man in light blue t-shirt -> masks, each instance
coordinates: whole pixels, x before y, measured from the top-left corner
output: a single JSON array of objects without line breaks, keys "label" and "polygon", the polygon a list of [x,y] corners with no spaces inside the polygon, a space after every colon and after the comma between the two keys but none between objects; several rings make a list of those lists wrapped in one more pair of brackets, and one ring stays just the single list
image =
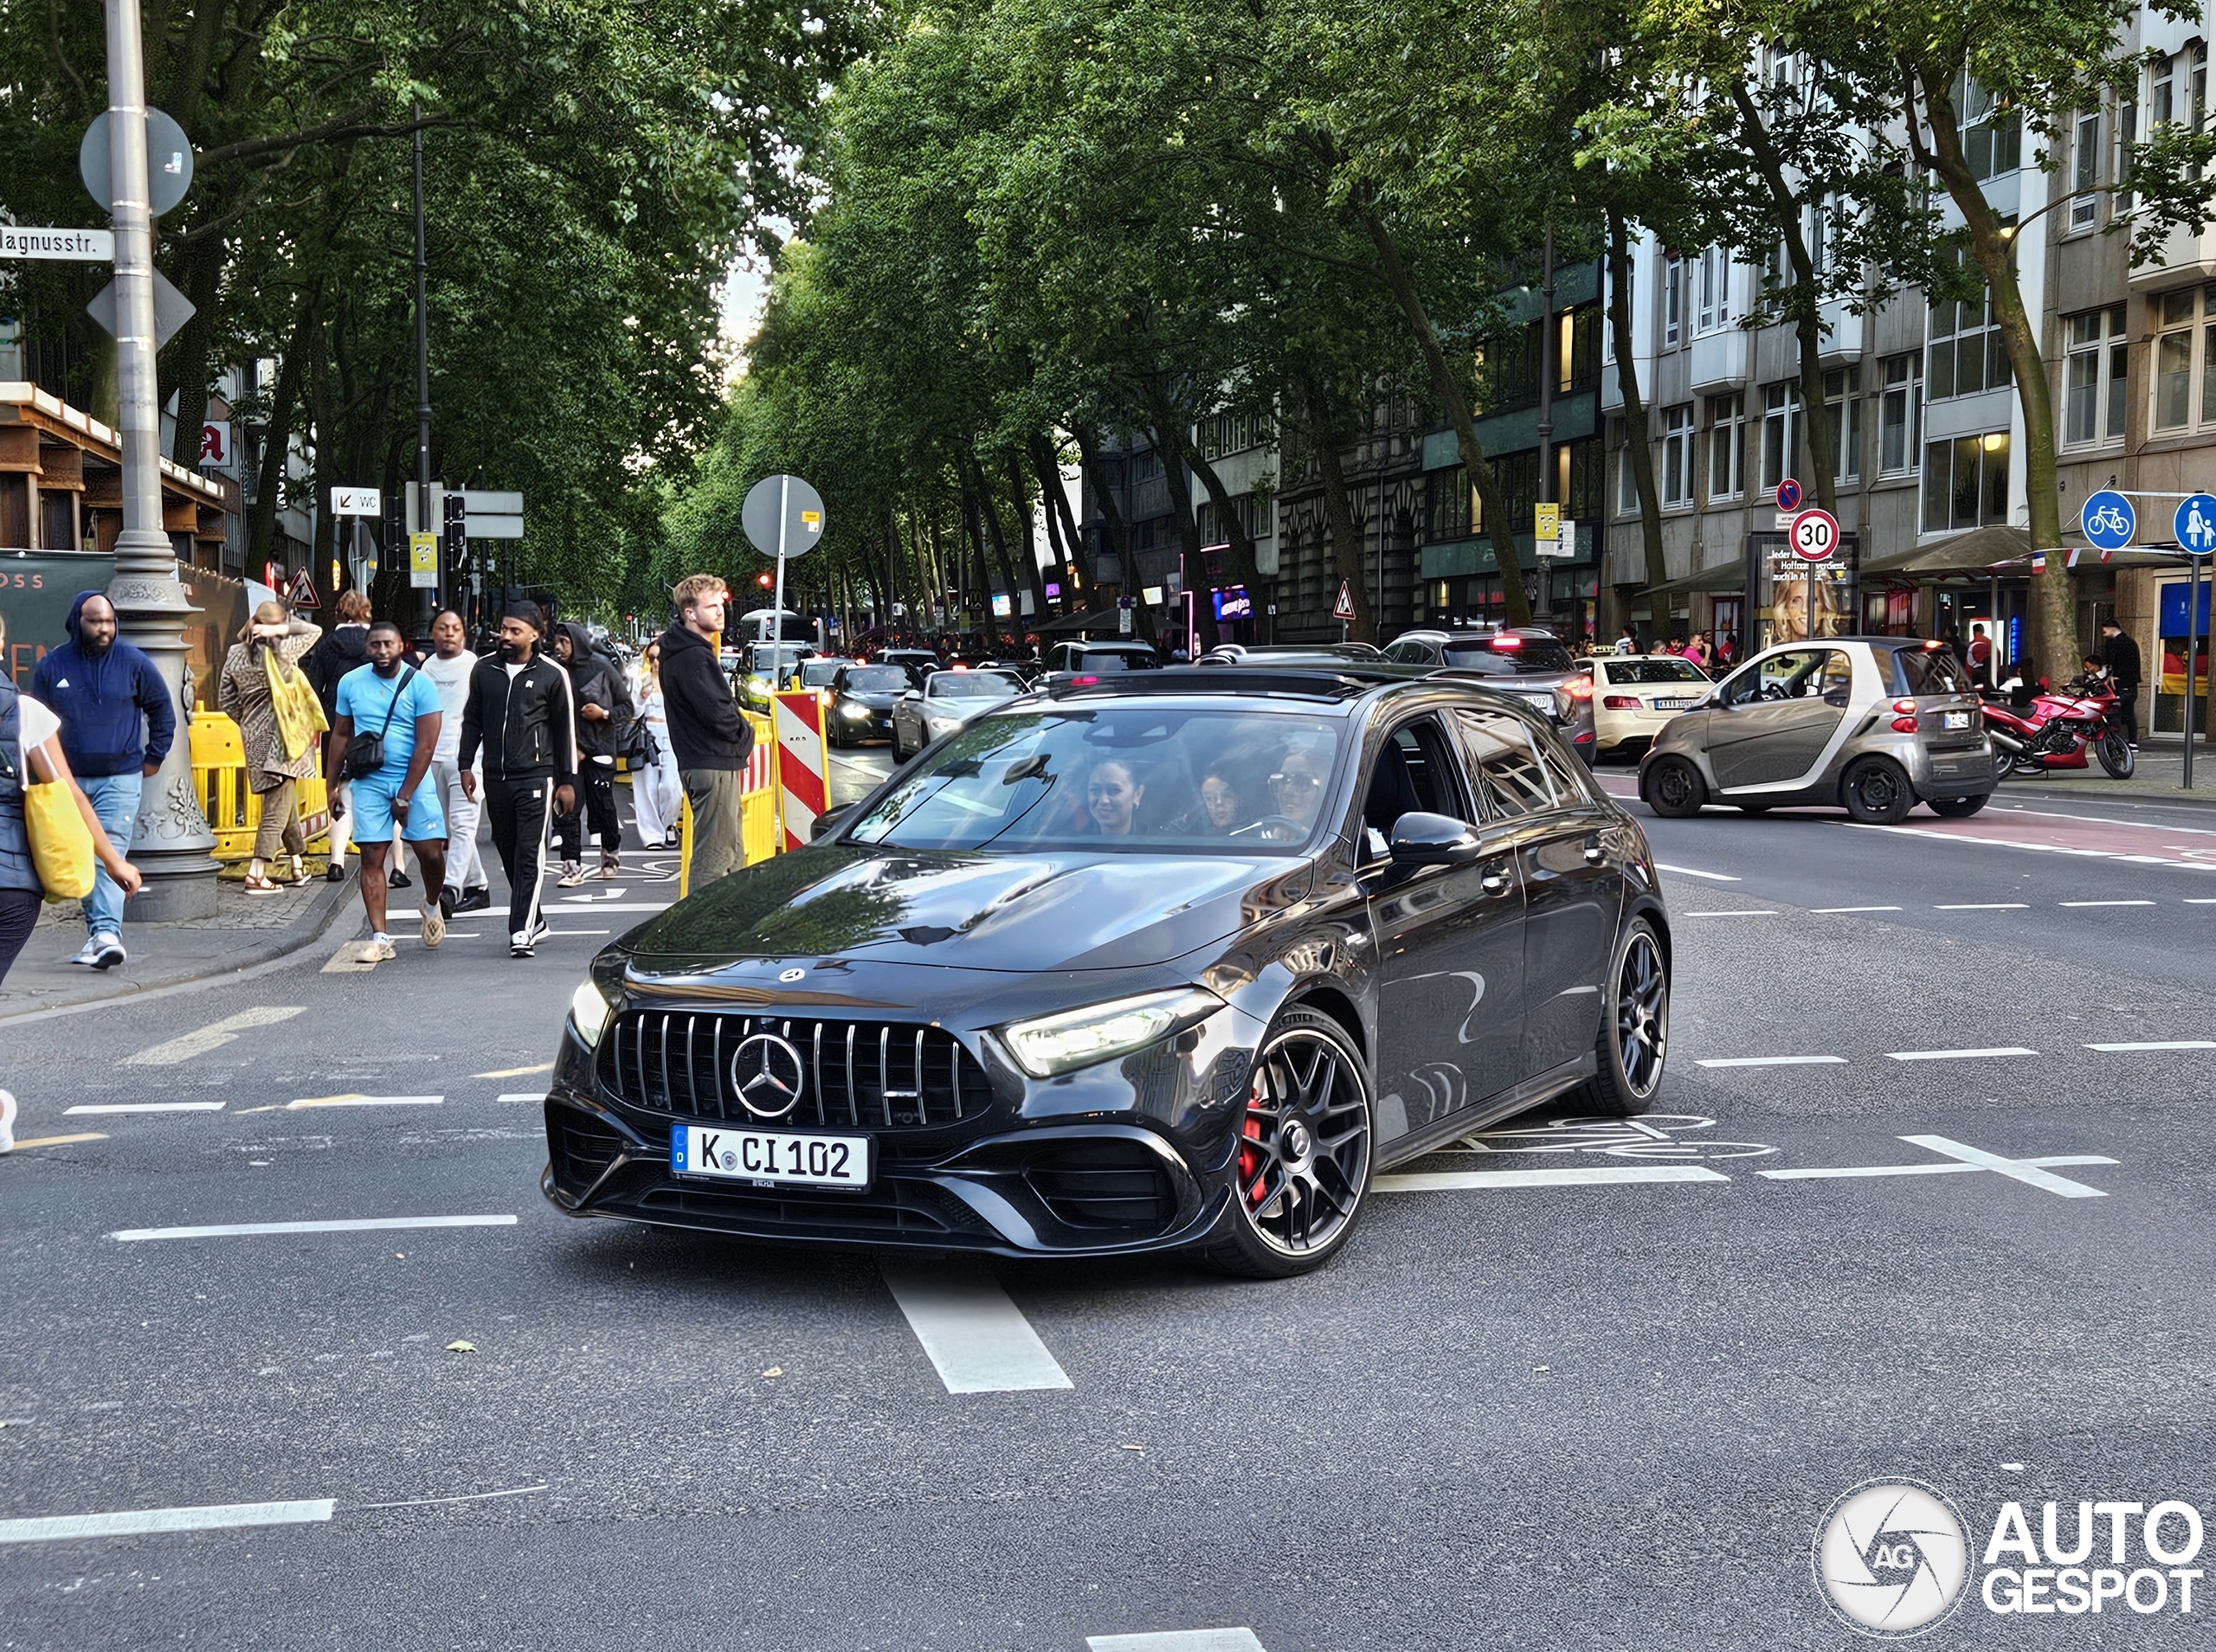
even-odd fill
[{"label": "man in light blue t-shirt", "polygon": [[[338,686],[332,740],[341,773],[351,775],[355,843],[362,859],[361,890],[373,934],[359,961],[386,961],[396,956],[387,929],[387,865],[396,825],[416,857],[429,900],[422,910],[422,935],[426,947],[435,948],[443,941],[447,923],[436,900],[444,881],[446,825],[438,789],[423,783],[439,739],[442,708],[435,684],[403,659],[406,644],[396,625],[381,620],[370,627],[366,645],[370,663],[346,674]],[[373,737],[382,742],[383,761],[367,772],[359,772],[351,747]]]}]

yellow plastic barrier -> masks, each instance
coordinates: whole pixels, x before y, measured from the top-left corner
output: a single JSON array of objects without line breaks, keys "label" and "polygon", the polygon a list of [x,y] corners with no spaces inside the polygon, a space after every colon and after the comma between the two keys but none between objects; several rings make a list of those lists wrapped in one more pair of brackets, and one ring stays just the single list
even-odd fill
[{"label": "yellow plastic barrier", "polygon": [[[190,725],[190,755],[195,788],[217,844],[212,856],[221,863],[250,860],[259,822],[261,800],[248,787],[240,731],[233,719],[219,711],[195,710]],[[298,782],[299,806],[310,852],[326,852],[329,845],[329,807],[325,782],[319,774]]]},{"label": "yellow plastic barrier", "polygon": [[[753,732],[756,753],[763,755],[749,764],[747,784],[742,793],[742,824],[744,865],[754,866],[778,852],[783,840],[780,789],[776,780],[774,724],[770,717],[743,709],[741,713]],[[680,884],[680,899],[690,893],[690,868],[694,834],[689,798],[682,802],[680,811],[681,852]]]}]

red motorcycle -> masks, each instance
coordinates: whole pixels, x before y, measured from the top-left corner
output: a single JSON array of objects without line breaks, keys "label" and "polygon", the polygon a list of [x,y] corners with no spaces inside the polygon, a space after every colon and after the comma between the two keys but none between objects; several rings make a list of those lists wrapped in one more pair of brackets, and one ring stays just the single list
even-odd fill
[{"label": "red motorcycle", "polygon": [[2003,764],[2003,775],[2034,775],[2052,770],[2085,769],[2090,750],[2111,778],[2129,779],[2134,771],[2135,758],[2122,717],[2120,704],[2106,679],[2080,677],[2058,691],[2033,691],[2018,682],[2000,690],[1981,690],[1986,729]]}]

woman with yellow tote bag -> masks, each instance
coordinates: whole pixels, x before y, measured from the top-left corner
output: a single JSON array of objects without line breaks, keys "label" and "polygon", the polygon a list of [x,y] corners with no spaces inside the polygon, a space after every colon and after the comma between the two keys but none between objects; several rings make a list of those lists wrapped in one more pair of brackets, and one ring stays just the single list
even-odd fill
[{"label": "woman with yellow tote bag", "polygon": [[[52,892],[57,899],[91,891],[90,857],[79,863],[78,848],[89,848],[127,896],[140,888],[141,876],[106,838],[89,803],[74,781],[61,749],[58,721],[48,709],[19,692],[12,680],[0,674],[0,981],[3,980],[32,931],[42,903]],[[16,1103],[11,1094],[0,1090],[0,1154],[13,1151]],[[57,876],[81,881],[81,887],[50,891],[41,874],[50,864]],[[71,809],[87,837],[81,840],[67,831]],[[0,649],[5,643],[4,619],[0,619]]]}]

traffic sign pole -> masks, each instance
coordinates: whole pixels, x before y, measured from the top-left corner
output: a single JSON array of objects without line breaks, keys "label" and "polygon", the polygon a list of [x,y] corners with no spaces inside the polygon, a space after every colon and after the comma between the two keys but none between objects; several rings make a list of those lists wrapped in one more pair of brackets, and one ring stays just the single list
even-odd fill
[{"label": "traffic sign pole", "polygon": [[[778,520],[776,555],[776,583],[772,614],[763,621],[763,640],[768,640],[771,624],[777,627],[778,638],[782,641],[782,619],[784,605],[786,563],[788,551],[790,477],[781,475],[779,480]],[[771,667],[772,680],[777,678],[777,657],[773,654]]]}]

